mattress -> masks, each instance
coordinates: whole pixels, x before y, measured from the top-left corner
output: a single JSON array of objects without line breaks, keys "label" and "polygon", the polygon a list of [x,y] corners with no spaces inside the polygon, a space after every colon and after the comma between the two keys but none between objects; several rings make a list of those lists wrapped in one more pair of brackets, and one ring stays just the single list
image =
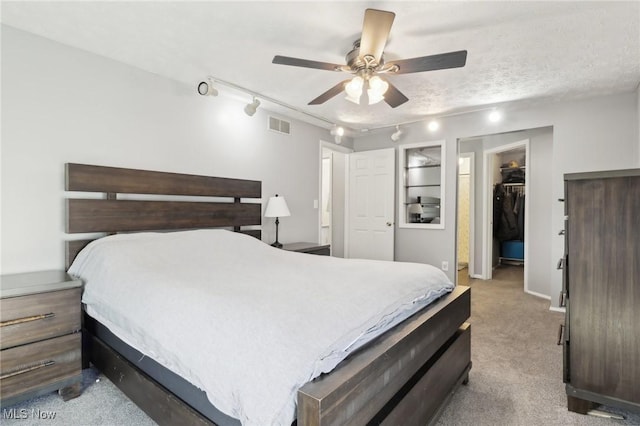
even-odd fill
[{"label": "mattress", "polygon": [[103,324],[121,340],[204,391],[215,408],[247,425],[290,424],[295,417],[296,393],[299,387],[321,374],[329,372],[352,352],[453,289],[453,285],[439,269],[423,264],[334,258],[290,252],[274,248],[246,235],[223,230],[199,230],[170,233],[146,233],[109,236],[92,242],[78,255],[68,272],[86,282],[83,297],[87,313]]}]

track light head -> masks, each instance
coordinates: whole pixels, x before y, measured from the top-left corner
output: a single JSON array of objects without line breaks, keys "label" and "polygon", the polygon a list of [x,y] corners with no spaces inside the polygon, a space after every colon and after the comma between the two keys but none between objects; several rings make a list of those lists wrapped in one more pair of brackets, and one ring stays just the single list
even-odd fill
[{"label": "track light head", "polygon": [[391,136],[392,141],[394,142],[398,142],[400,139],[403,133],[403,132],[399,127],[399,125],[396,125],[396,132],[394,132]]},{"label": "track light head", "polygon": [[336,144],[341,144],[342,140],[342,136],[343,137],[345,133],[345,129],[341,126],[334,125],[330,132],[331,135],[334,136],[334,140]]},{"label": "track light head", "polygon": [[197,89],[198,93],[203,96],[218,96],[219,93],[217,89],[213,86],[213,82],[211,79],[207,79],[207,81],[203,81],[198,84]]},{"label": "track light head", "polygon": [[344,128],[340,126],[334,125],[335,126],[331,129],[330,134],[333,136],[343,136],[345,132]]},{"label": "track light head", "polygon": [[252,102],[249,104],[245,106],[244,111],[248,116],[253,116],[257,110],[260,104],[260,101],[256,98],[254,97]]}]

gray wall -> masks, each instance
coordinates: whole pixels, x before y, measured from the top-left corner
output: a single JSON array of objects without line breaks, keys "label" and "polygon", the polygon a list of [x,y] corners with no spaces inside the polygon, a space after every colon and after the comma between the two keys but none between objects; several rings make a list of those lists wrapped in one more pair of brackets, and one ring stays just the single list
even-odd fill
[{"label": "gray wall", "polygon": [[[189,86],[92,54],[2,25],[2,152],[1,165],[2,205],[1,264],[3,273],[63,268],[64,212],[64,162],[73,162],[261,180],[263,184],[263,200],[278,192],[286,197],[293,216],[281,219],[280,238],[281,242],[318,241],[318,211],[312,201],[319,198],[319,140],[333,140],[328,131],[293,119],[291,136],[287,136],[267,130],[267,111],[261,107],[252,118],[243,113],[244,102],[227,96],[201,97],[196,94],[195,85]],[[275,232],[274,220],[263,218],[263,240],[273,241]]]},{"label": "gray wall", "polygon": [[529,232],[526,236],[528,249],[527,279],[528,291],[543,295],[550,296],[549,280],[550,252],[553,234],[551,224],[552,196],[552,183],[551,179],[553,132],[551,127],[484,136],[460,141],[459,152],[474,152],[475,181],[474,232],[474,271],[469,271],[474,276],[483,276],[483,247],[485,243],[482,238],[485,215],[483,215],[483,198],[493,196],[482,186],[484,170],[484,156],[483,151],[496,148],[526,139],[529,139],[529,156],[526,160],[526,172],[529,188],[526,198],[529,210],[528,220],[529,224]]},{"label": "gray wall", "polygon": [[[547,269],[552,308],[557,308],[557,296],[561,289],[561,273],[555,270],[555,261],[561,257],[564,250],[562,237],[557,236],[557,231],[564,226],[562,204],[553,201],[563,197],[563,174],[582,171],[636,168],[640,166],[640,145],[638,141],[638,96],[635,92],[618,94],[568,102],[546,103],[542,101],[515,103],[499,105],[504,111],[504,119],[498,123],[490,123],[487,119],[488,110],[442,118],[440,130],[434,133],[428,132],[425,121],[404,126],[405,136],[400,143],[446,140],[446,229],[440,230],[396,229],[396,259],[402,261],[410,260],[439,265],[444,259],[451,265],[455,265],[455,208],[457,196],[455,186],[457,164],[456,148],[458,139],[545,127],[553,127],[552,159],[548,177],[550,181],[549,197],[551,206],[550,260]],[[378,131],[356,139],[353,146],[357,151],[379,149],[396,145],[389,139],[393,129]],[[451,280],[455,279],[454,267],[447,273]],[[530,233],[536,233],[538,229],[531,229]]]}]

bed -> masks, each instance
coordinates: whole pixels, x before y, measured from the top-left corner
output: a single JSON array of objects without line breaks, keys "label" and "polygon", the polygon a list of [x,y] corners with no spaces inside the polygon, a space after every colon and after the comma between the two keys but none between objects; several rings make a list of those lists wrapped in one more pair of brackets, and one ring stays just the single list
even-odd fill
[{"label": "bed", "polygon": [[[434,420],[458,385],[467,381],[470,368],[470,326],[467,322],[470,309],[470,289],[459,286],[450,292],[416,313],[362,346],[351,351],[331,370],[300,386],[294,397],[296,422],[301,425],[350,424],[424,424]],[[259,251],[252,263],[264,257],[286,255],[278,250],[245,236],[232,235],[229,231],[188,231],[205,228],[224,228],[259,239],[261,218],[261,182],[253,181],[75,164],[66,164],[66,171],[67,209],[67,233],[103,233],[111,234],[139,232],[135,235],[115,235],[88,246],[87,251],[107,240],[171,239],[183,234],[198,240],[210,235],[240,244],[240,250]],[[237,420],[220,412],[207,398],[194,375],[190,381],[165,366],[167,362],[158,362],[144,350],[130,345],[130,337],[122,334],[92,316],[85,313],[84,340],[84,355],[159,424],[238,424]],[[67,241],[67,268],[91,240]],[[294,263],[309,262],[309,268],[315,268],[312,255],[289,253],[285,256],[301,256],[288,261]],[[351,267],[352,261],[327,258],[336,267]],[[79,198],[78,191],[107,194],[100,198]],[[154,199],[155,194],[175,196],[172,200]],[[169,234],[156,233],[163,230],[188,230]],[[271,377],[275,390],[279,374]],[[193,278],[184,284],[189,285],[197,280]],[[181,256],[179,250],[171,256]],[[193,247],[184,249],[194,253]]]}]

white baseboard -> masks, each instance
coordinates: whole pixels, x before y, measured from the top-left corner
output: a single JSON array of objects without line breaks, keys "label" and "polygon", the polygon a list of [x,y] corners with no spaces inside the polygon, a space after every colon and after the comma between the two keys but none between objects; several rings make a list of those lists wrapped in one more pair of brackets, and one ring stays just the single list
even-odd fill
[{"label": "white baseboard", "polygon": [[472,278],[477,279],[484,279],[482,275],[480,274],[473,274],[469,276]]},{"label": "white baseboard", "polygon": [[549,310],[555,312],[559,312],[564,313],[566,312],[566,308],[562,307],[556,307],[550,306]]},{"label": "white baseboard", "polygon": [[551,299],[550,296],[536,292],[531,291],[529,290],[525,290],[525,293],[538,297],[544,299],[549,300]]}]

